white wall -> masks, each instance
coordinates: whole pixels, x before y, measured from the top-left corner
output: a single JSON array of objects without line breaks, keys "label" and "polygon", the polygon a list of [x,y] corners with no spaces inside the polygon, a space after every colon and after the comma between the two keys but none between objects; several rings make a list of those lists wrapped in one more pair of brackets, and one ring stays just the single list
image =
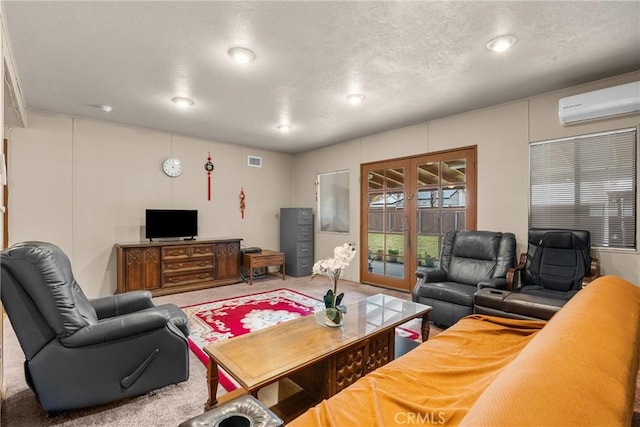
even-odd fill
[{"label": "white wall", "polygon": [[[114,242],[139,242],[143,236],[144,209],[148,207],[169,208],[194,208],[199,210],[201,237],[241,237],[246,245],[279,249],[278,215],[280,207],[312,207],[316,212],[315,183],[317,173],[350,169],[350,234],[317,233],[315,243],[316,260],[330,256],[334,247],[344,242],[359,242],[360,206],[360,164],[370,162],[472,145],[478,146],[478,229],[512,231],[517,235],[519,251],[525,250],[528,221],[528,142],[640,125],[640,114],[563,127],[557,121],[558,98],[640,79],[640,71],[610,79],[352,140],[294,156],[246,148],[69,116],[28,111],[29,127],[25,129],[13,128],[9,134],[10,243],[26,240],[54,241],[70,254],[77,279],[90,297],[112,294],[115,289]],[[615,274],[640,284],[640,255],[638,251],[595,250],[605,274]],[[186,170],[180,178],[167,178],[161,171],[162,160],[173,155],[183,161]],[[210,150],[216,168],[213,174],[212,202],[206,201],[206,174],[203,165]],[[238,195],[242,186],[246,194],[246,217],[241,221]],[[247,166],[248,154],[263,157],[264,168],[260,169]],[[357,259],[345,272],[348,279],[359,281],[359,265]]]},{"label": "white wall", "polygon": [[[563,97],[633,81],[640,80],[640,71],[613,78],[505,104],[495,106],[366,137],[295,156],[296,206],[312,206],[317,211],[313,189],[316,173],[347,169],[351,171],[350,205],[351,231],[345,235],[322,233],[316,235],[316,259],[330,256],[333,246],[346,241],[359,241],[360,207],[360,164],[364,163],[473,145],[478,147],[478,200],[477,229],[515,232],[520,253],[526,251],[528,220],[528,146],[530,142],[635,126],[640,126],[640,114],[631,115],[569,126],[562,126],[557,118],[558,100]],[[603,274],[619,275],[635,283],[640,283],[640,251],[594,250],[594,255],[600,259]],[[354,262],[347,273],[352,280],[359,279],[359,264]]]},{"label": "white wall", "polygon": [[[70,256],[76,278],[89,297],[109,295],[115,291],[116,284],[114,243],[144,241],[144,209],[152,208],[199,209],[199,238],[243,238],[246,245],[278,249],[278,215],[280,207],[292,205],[292,156],[180,136],[144,129],[81,118],[42,112],[28,111],[29,127],[24,129],[12,129],[9,136],[10,176],[10,205],[9,234],[10,244],[27,240],[40,240],[55,242]],[[171,156],[182,159],[184,173],[176,179],[164,175],[161,167],[163,160]],[[207,202],[205,162],[210,151],[215,168],[212,177],[212,200]],[[263,156],[263,168],[247,167],[247,154]],[[239,192],[243,186],[246,196],[245,220],[241,219],[239,208]]]}]

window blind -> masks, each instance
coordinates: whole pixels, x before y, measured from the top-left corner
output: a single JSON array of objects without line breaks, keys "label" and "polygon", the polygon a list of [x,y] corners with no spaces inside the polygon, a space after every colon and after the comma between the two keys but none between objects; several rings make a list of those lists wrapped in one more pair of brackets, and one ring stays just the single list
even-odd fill
[{"label": "window blind", "polygon": [[547,141],[530,143],[530,180],[529,227],[582,229],[590,231],[592,247],[636,248],[636,204],[637,132],[636,128],[620,130]]}]

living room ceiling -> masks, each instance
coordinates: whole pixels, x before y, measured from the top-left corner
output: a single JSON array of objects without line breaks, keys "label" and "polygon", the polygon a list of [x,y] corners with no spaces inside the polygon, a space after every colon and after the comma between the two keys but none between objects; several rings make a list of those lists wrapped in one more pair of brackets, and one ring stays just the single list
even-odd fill
[{"label": "living room ceiling", "polygon": [[[640,2],[581,1],[535,2],[302,2],[292,1],[268,2],[119,2],[2,2],[26,107],[126,124],[227,143],[289,153],[296,153],[388,130],[535,95],[640,69]],[[515,34],[518,42],[505,52],[492,52],[485,47],[492,37]],[[242,64],[233,61],[227,50],[239,45],[255,52],[255,61]],[[171,100],[175,97],[190,97],[194,105],[180,110]],[[365,95],[364,102],[353,106],[346,98],[351,92]],[[283,134],[276,127],[281,124],[291,125],[291,131]],[[100,105],[112,106],[111,113],[102,112]]]}]

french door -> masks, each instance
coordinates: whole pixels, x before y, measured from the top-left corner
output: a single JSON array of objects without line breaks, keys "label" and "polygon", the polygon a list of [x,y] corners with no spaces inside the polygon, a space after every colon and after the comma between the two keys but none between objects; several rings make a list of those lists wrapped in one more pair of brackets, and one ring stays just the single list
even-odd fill
[{"label": "french door", "polygon": [[441,238],[451,229],[476,229],[476,146],[459,149],[433,153],[419,156],[369,163],[361,165],[361,247],[368,250],[360,251],[361,281],[402,290],[410,291],[415,283],[415,271],[418,266],[438,267]]}]

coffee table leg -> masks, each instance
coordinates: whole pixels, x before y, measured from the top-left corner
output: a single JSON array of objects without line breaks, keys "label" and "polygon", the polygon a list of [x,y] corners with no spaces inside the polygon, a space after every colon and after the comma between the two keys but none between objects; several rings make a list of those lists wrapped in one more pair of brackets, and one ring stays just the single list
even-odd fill
[{"label": "coffee table leg", "polygon": [[421,331],[422,337],[422,341],[425,342],[429,339],[430,330],[429,311],[423,315],[422,320]]},{"label": "coffee table leg", "polygon": [[216,398],[219,382],[218,366],[212,358],[209,358],[209,362],[207,366],[207,380],[209,391],[209,398],[205,404],[205,411],[209,410],[216,406],[217,402],[217,398]]}]

